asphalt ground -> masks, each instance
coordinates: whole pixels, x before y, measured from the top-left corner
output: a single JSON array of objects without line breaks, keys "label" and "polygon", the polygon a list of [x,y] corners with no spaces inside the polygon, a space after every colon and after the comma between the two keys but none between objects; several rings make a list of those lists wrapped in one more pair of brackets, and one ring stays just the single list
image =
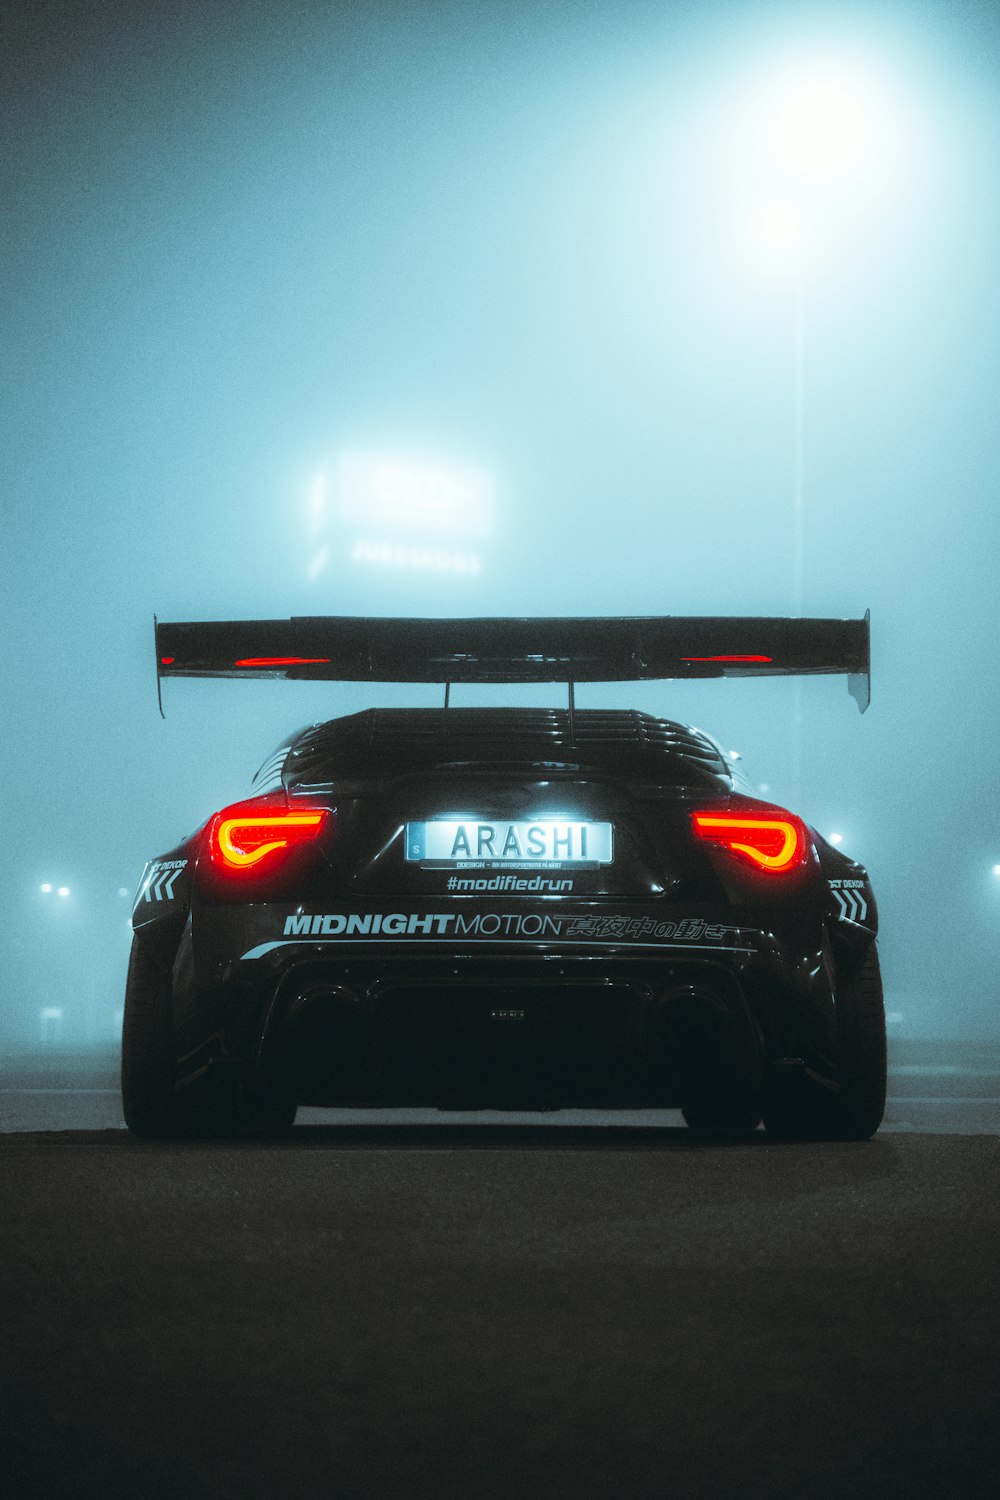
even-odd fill
[{"label": "asphalt ground", "polygon": [[[72,1126],[25,1128],[31,1103],[0,1139],[3,1218],[0,1230],[0,1495],[18,1500],[94,1497],[439,1497],[444,1500],[523,1496],[573,1500],[631,1497],[994,1497],[1000,1493],[1000,1138],[981,1124],[963,1133],[962,1112],[998,1098],[985,1058],[898,1061],[888,1128],[860,1144],[697,1143],[667,1118],[607,1126],[527,1117],[347,1124],[315,1111],[284,1140],[150,1144],[92,1122],[95,1094],[73,1095]],[[84,1075],[22,1069],[6,1077],[29,1100],[57,1100]],[[938,1122],[906,1124],[916,1101],[941,1099]]]}]

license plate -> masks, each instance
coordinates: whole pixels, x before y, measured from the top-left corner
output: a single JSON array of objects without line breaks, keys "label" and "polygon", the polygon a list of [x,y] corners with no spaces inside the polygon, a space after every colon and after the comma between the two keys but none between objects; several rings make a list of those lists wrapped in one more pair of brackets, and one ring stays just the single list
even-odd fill
[{"label": "license plate", "polygon": [[606,864],[612,862],[613,826],[610,822],[572,821],[541,819],[529,822],[511,822],[499,820],[437,820],[407,823],[405,829],[405,857],[407,861],[443,866],[462,865],[521,867]]}]

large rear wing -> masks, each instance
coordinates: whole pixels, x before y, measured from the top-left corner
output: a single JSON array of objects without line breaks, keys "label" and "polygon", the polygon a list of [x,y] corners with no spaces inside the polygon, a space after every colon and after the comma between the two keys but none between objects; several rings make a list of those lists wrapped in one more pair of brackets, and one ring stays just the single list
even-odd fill
[{"label": "large rear wing", "polygon": [[279,620],[161,623],[154,618],[158,691],[163,677],[285,678],[294,680],[464,683],[577,682],[824,674],[847,675],[849,691],[863,713],[870,702],[870,645],[868,611],[863,619],[695,616],[424,619],[320,616]]}]

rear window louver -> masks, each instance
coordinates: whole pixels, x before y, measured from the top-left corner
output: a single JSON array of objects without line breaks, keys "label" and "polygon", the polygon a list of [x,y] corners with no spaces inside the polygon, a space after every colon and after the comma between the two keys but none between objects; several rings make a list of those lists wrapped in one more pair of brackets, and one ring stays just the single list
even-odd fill
[{"label": "rear window louver", "polygon": [[441,766],[572,766],[672,785],[716,786],[732,780],[728,766],[709,740],[685,726],[636,711],[576,710],[571,735],[569,713],[563,709],[425,709],[371,710],[316,725],[302,733],[289,752],[283,776],[287,785],[315,784],[338,778],[384,777]]},{"label": "rear window louver", "polygon": [[288,746],[286,743],[270,755],[254,776],[252,786],[255,791],[262,792],[271,788],[280,788],[282,771],[288,754]]}]

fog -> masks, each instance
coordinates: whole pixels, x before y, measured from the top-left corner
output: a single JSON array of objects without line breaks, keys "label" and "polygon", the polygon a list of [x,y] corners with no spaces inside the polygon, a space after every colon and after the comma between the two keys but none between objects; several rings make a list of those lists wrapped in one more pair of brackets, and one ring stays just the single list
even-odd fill
[{"label": "fog", "polygon": [[[861,718],[841,679],[581,686],[577,703],[630,705],[699,725],[740,751],[754,779],[871,868],[892,1034],[996,1040],[1000,922],[1000,832],[989,770],[998,729],[997,634],[1000,179],[999,26],[993,5],[802,6],[483,0],[479,3],[57,5],[9,5],[3,59],[3,673],[4,902],[0,1043],[16,1047],[110,1041],[122,1003],[131,898],[144,864],[247,790],[255,769],[289,729],[372,703],[439,702],[438,690],[261,682],[167,682],[158,712],[151,621],[324,614],[872,614],[872,708]],[[410,534],[365,554],[328,501],[344,452],[490,475],[491,522],[477,537]],[[777,151],[766,124],[784,87],[832,71],[856,87],[862,129],[854,159],[815,171]],[[789,235],[763,232],[761,215],[790,202],[802,219]],[[505,694],[456,689],[454,701],[510,701]],[[524,690],[522,701],[563,702],[557,688]]]}]

